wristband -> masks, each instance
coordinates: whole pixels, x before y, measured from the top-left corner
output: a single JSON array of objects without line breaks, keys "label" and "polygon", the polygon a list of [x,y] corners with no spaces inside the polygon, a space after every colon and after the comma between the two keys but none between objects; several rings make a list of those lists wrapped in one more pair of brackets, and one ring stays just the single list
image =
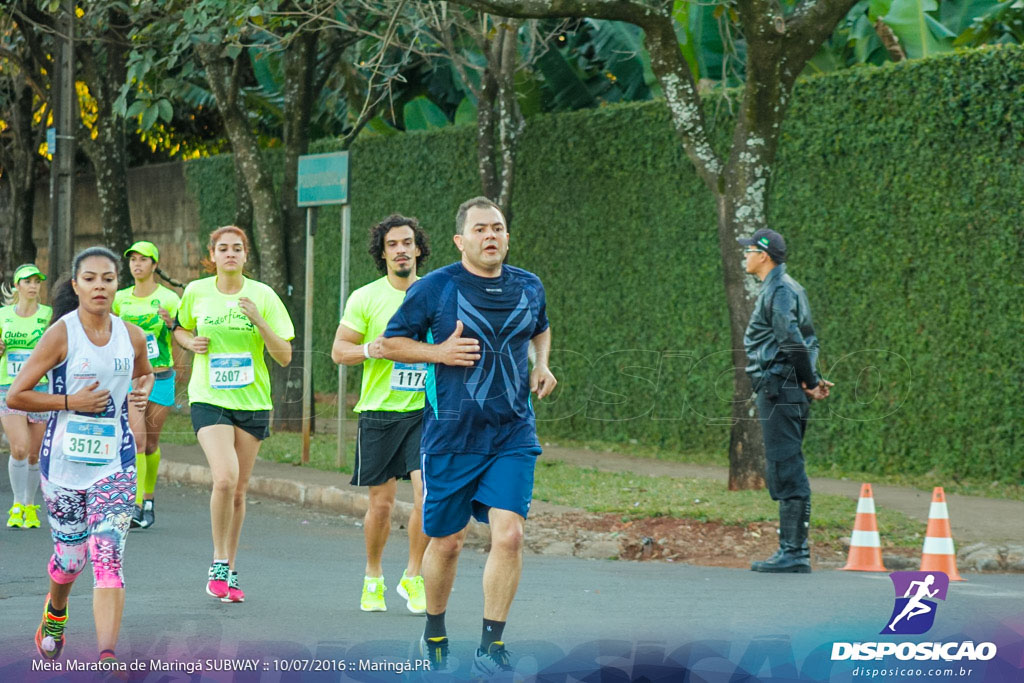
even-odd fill
[{"label": "wristband", "polygon": [[368,346],[369,348],[369,343],[365,343],[363,346],[363,352],[364,356],[366,359],[370,359],[371,357],[369,353]]}]

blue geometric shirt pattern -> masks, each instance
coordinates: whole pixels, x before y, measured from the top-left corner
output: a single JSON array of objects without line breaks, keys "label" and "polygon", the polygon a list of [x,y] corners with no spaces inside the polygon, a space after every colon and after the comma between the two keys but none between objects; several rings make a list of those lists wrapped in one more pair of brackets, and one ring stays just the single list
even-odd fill
[{"label": "blue geometric shirt pattern", "polygon": [[471,367],[428,365],[426,393],[427,409],[424,419],[421,452],[429,454],[496,454],[512,452],[540,453],[530,395],[528,357],[529,341],[548,328],[544,288],[537,276],[520,268],[504,265],[498,278],[485,278],[473,275],[458,262],[433,272],[414,283],[384,333],[384,337],[404,337],[437,344],[451,336],[459,319],[463,324],[463,337],[476,339],[480,342],[481,358]]}]

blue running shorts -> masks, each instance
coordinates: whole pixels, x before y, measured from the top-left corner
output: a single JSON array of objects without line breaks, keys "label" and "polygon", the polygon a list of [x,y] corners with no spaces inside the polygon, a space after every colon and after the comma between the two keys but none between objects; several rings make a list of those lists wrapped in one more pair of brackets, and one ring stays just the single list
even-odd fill
[{"label": "blue running shorts", "polygon": [[471,515],[484,524],[488,522],[488,512],[491,507],[512,511],[526,519],[531,503],[537,454],[528,451],[485,455],[473,454],[421,455],[424,494],[423,503],[423,524],[425,534],[430,537],[444,537],[457,533],[467,526]]}]

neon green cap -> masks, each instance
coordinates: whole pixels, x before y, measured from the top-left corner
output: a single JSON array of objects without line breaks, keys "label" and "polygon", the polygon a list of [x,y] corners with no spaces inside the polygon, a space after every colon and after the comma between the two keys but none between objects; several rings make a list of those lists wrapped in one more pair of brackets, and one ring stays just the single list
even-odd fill
[{"label": "neon green cap", "polygon": [[45,275],[33,264],[26,264],[19,267],[15,272],[13,278],[13,284],[17,284],[21,280],[34,276],[38,276],[42,280],[46,280]]},{"label": "neon green cap", "polygon": [[159,253],[158,249],[153,243],[146,241],[137,241],[123,253],[127,257],[132,251],[150,258],[155,262],[159,262]]}]

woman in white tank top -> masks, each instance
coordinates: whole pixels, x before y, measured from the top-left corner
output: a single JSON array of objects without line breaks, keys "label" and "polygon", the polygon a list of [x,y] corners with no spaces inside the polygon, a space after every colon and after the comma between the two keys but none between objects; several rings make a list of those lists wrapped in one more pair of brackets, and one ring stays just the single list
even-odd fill
[{"label": "woman in white tank top", "polygon": [[[136,444],[128,422],[128,403],[145,406],[153,381],[144,334],[136,325],[127,324],[110,312],[117,286],[118,257],[103,247],[90,247],[73,259],[72,278],[59,286],[54,296],[54,322],[43,336],[8,391],[8,405],[15,409],[38,412],[51,411],[40,454],[42,488],[54,541],[54,553],[49,564],[50,591],[35,641],[41,657],[55,660],[64,648],[68,598],[73,584],[91,555],[95,582],[93,602],[100,661],[115,670],[127,667],[114,657],[124,603],[122,554],[134,507],[136,484]],[[46,372],[50,379],[50,395],[31,390]]]}]

